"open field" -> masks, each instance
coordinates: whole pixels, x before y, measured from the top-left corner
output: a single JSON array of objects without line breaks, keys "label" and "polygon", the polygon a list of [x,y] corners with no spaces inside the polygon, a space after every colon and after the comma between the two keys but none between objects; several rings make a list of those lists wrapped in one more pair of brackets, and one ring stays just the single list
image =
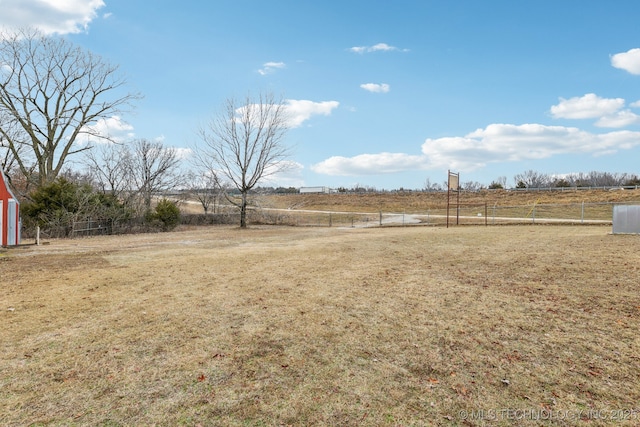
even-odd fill
[{"label": "open field", "polygon": [[25,246],[0,252],[0,426],[138,426],[145,425],[226,426],[332,425],[336,426],[481,425],[639,425],[640,415],[640,236],[610,234],[611,227],[529,226],[488,227],[340,228],[250,227],[247,231],[231,227],[191,228],[169,233],[54,240],[43,246]]},{"label": "open field", "polygon": [[[264,196],[257,202],[263,206],[296,210],[301,209],[332,211],[369,212],[376,212],[380,210],[391,212],[424,213],[428,210],[447,209],[447,192],[397,192],[395,193],[346,193],[322,194],[288,194]],[[604,190],[600,189],[586,190],[569,189],[562,191],[525,191],[487,190],[475,192],[462,192],[460,196],[460,204],[480,206],[486,204],[490,207],[497,206],[503,208],[530,207],[535,204],[550,205],[564,205],[586,203],[617,203],[640,202],[640,189],[625,190],[615,189]],[[456,196],[452,196],[452,203]]]},{"label": "open field", "polygon": [[[366,226],[407,224],[446,225],[447,205],[447,192],[388,192],[381,193],[286,194],[252,196],[251,204],[257,214],[251,219],[254,223],[307,226]],[[486,190],[475,192],[462,192],[459,199],[460,207],[456,213],[456,195],[451,195],[450,222],[456,224],[456,214],[460,215],[460,225],[475,224],[498,225],[519,223],[526,224],[546,222],[573,224],[612,223],[613,204],[640,204],[640,189],[573,189],[545,191]],[[202,213],[202,208],[196,201],[181,205],[182,212],[194,214]]]}]

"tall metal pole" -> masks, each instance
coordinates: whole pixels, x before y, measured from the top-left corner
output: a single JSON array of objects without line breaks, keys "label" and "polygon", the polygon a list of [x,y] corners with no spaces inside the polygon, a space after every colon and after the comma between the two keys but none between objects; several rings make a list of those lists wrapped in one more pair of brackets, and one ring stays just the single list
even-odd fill
[{"label": "tall metal pole", "polygon": [[459,178],[459,174],[458,176],[458,185],[456,189],[457,193],[457,202],[456,211],[457,215],[456,220],[456,225],[459,225],[460,204],[459,199],[460,201],[460,193]]},{"label": "tall metal pole", "polygon": [[446,228],[450,227],[449,226],[449,218],[450,200],[450,194],[451,188],[450,190],[451,185],[450,178],[451,180],[450,170],[448,170],[447,192],[447,203],[446,222]]}]

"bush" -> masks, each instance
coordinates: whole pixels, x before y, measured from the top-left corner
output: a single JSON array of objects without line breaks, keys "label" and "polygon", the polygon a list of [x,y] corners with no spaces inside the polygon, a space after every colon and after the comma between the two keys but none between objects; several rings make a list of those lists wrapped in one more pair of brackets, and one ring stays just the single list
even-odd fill
[{"label": "bush", "polygon": [[110,223],[114,221],[128,218],[128,213],[123,206],[115,197],[96,192],[90,185],[76,183],[64,178],[60,178],[48,184],[41,186],[29,195],[29,201],[23,204],[21,210],[24,216],[26,228],[39,226],[52,236],[61,237],[66,237],[71,234],[74,222],[88,218],[95,220],[104,220]]},{"label": "bush", "polygon": [[637,175],[636,177],[635,175],[630,178],[624,183],[624,186],[640,186],[640,177],[639,179]]},{"label": "bush", "polygon": [[559,188],[567,188],[571,187],[571,185],[567,180],[563,179],[559,179],[555,181],[554,182],[554,187]]},{"label": "bush", "polygon": [[153,224],[157,224],[163,231],[169,231],[174,229],[180,222],[180,211],[175,202],[165,199],[161,199],[158,203],[153,211],[147,216],[149,221]]}]

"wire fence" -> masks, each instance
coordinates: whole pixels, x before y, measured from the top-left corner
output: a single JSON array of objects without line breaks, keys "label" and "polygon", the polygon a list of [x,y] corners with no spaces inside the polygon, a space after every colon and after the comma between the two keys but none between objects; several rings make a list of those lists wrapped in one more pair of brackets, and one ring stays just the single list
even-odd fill
[{"label": "wire fence", "polygon": [[562,224],[612,224],[613,205],[640,205],[640,201],[636,202],[614,203],[610,202],[561,204],[536,204],[513,206],[500,206],[496,204],[468,204],[449,207],[448,212],[446,206],[434,206],[423,211],[405,210],[398,212],[344,212],[301,210],[272,210],[262,209],[254,211],[250,217],[251,222],[279,225],[339,227],[383,227],[387,226],[440,225],[491,225],[551,223]]},{"label": "wire fence", "polygon": [[[372,212],[346,212],[296,209],[272,209],[260,208],[250,209],[247,214],[248,225],[279,225],[305,227],[335,227],[352,228],[375,227],[432,226],[456,226],[463,225],[492,226],[512,224],[544,224],[611,225],[613,221],[613,206],[618,205],[640,205],[639,202],[612,202],[557,204],[535,204],[512,206],[503,206],[495,204],[463,204],[456,206],[434,206],[423,210],[409,209],[393,212],[384,211]],[[134,218],[123,221],[118,221],[87,218],[81,220],[50,225],[42,230],[43,236],[51,238],[123,234],[157,231],[145,222],[143,218]],[[239,224],[240,217],[236,210],[222,213],[208,214],[182,214],[181,225],[226,225]],[[36,233],[32,230],[23,230],[23,237],[33,237]]]}]

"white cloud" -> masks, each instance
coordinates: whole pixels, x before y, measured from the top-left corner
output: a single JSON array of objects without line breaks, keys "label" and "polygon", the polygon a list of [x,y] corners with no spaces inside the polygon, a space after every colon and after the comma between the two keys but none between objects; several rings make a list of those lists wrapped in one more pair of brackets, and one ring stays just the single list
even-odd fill
[{"label": "white cloud", "polygon": [[264,64],[263,63],[263,68],[258,70],[258,74],[265,75],[270,74],[274,72],[279,69],[282,69],[286,67],[286,64],[282,62],[268,62]]},{"label": "white cloud", "polygon": [[309,100],[294,100],[290,99],[285,101],[286,107],[286,111],[289,117],[289,125],[292,127],[299,127],[305,121],[316,115],[322,115],[327,116],[331,114],[333,110],[339,106],[339,102],[335,101],[314,102]]},{"label": "white cloud", "polygon": [[[309,120],[312,116],[319,115],[329,116],[333,110],[339,106],[339,101],[332,101],[316,102],[308,100],[298,100],[288,99],[283,102],[283,111],[286,121],[286,126],[290,128],[295,128],[301,126],[305,121]],[[236,119],[243,117],[249,105],[245,105],[236,109],[237,116]],[[260,109],[258,104],[252,104],[251,107]]]},{"label": "white cloud", "polygon": [[389,84],[384,83],[380,84],[372,83],[368,83],[366,84],[361,84],[360,86],[361,88],[370,92],[377,93],[385,93],[389,92],[390,88]]},{"label": "white cloud", "polygon": [[595,124],[595,125],[599,127],[616,128],[620,128],[636,124],[640,124],[640,116],[634,113],[629,110],[622,110],[614,114],[601,117]]},{"label": "white cloud", "polygon": [[[550,111],[554,118],[578,119],[584,119],[597,118],[595,125],[599,127],[615,128],[619,128],[640,123],[640,116],[627,109],[622,109],[625,105],[625,100],[621,98],[602,98],[592,93],[580,97],[576,97],[568,99],[560,98],[559,104],[552,106]],[[631,104],[631,107],[635,107],[640,106],[640,101]]]},{"label": "white cloud", "polygon": [[437,167],[449,167],[468,171],[482,167],[495,162],[531,160],[548,158],[556,155],[576,153],[589,153],[593,155],[600,155],[617,151],[619,149],[627,149],[640,144],[640,132],[620,131],[601,134],[593,134],[574,127],[552,126],[537,124],[514,125],[510,124],[492,124],[483,129],[479,129],[463,137],[451,138],[427,139],[422,146],[422,151],[429,159],[431,165]]},{"label": "white cloud", "polygon": [[304,181],[302,176],[302,172],[304,168],[303,164],[293,161],[285,161],[284,164],[278,165],[283,168],[274,173],[267,170],[265,175],[261,183],[262,186],[287,187],[296,187],[296,188],[304,186]]},{"label": "white cloud", "polygon": [[190,148],[176,147],[171,148],[173,149],[176,154],[177,158],[185,160],[185,159],[189,159],[192,155],[194,151]]},{"label": "white cloud", "polygon": [[616,68],[622,69],[632,74],[636,75],[640,75],[640,48],[635,48],[621,53],[615,54],[611,56],[611,65]]},{"label": "white cloud", "polygon": [[384,152],[376,154],[364,154],[349,158],[340,156],[336,156],[332,157],[312,166],[311,169],[315,172],[328,175],[339,175],[343,176],[364,175],[371,175],[385,173],[393,173],[415,169],[423,169],[427,159],[423,156],[412,155],[401,153],[390,153]]},{"label": "white cloud", "polygon": [[97,17],[97,11],[106,5],[103,0],[0,0],[0,6],[2,10],[0,14],[0,27],[15,29],[30,27],[36,28],[46,34],[57,33],[61,34],[76,33],[86,30],[90,22]]},{"label": "white cloud", "polygon": [[550,111],[554,118],[579,119],[597,118],[614,114],[624,107],[625,100],[621,98],[602,98],[592,93],[579,97],[575,97],[568,99],[560,98],[559,104],[552,106]]},{"label": "white cloud", "polygon": [[484,167],[491,163],[542,159],[564,154],[591,154],[595,156],[610,154],[640,145],[640,132],[618,131],[602,134],[594,134],[573,127],[549,126],[538,124],[492,124],[483,129],[479,129],[464,136],[426,139],[421,147],[422,155],[397,153],[364,154],[352,157],[331,157],[311,167],[315,172],[330,175],[361,175],[385,173],[393,173],[401,171],[432,169],[453,169],[467,172]]},{"label": "white cloud", "polygon": [[390,51],[399,50],[396,47],[388,45],[385,43],[379,43],[369,48],[370,51]]},{"label": "white cloud", "polygon": [[375,52],[382,51],[400,51],[407,52],[409,49],[400,49],[394,46],[389,45],[385,43],[379,43],[372,46],[358,46],[349,48],[348,50],[359,54]]},{"label": "white cloud", "polygon": [[110,116],[112,117],[99,119],[95,124],[82,128],[83,136],[79,138],[79,142],[84,143],[103,143],[110,140],[116,142],[123,142],[134,137],[133,126],[125,122],[118,116]]}]

